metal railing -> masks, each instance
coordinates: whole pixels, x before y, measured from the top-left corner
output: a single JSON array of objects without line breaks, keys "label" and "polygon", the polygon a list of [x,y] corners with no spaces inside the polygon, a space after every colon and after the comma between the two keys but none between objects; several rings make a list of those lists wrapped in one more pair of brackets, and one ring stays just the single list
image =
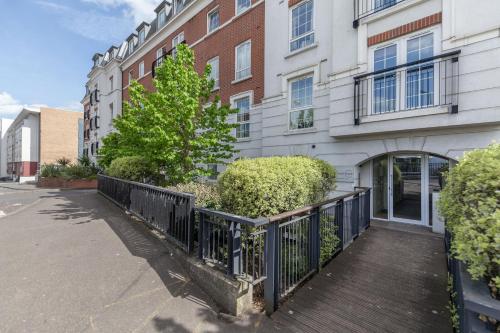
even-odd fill
[{"label": "metal railing", "polygon": [[406,0],[354,0],[354,16],[353,27],[358,29],[359,24],[359,20],[394,6]]},{"label": "metal railing", "polygon": [[195,197],[189,194],[174,192],[163,188],[102,175],[98,175],[98,191],[105,196],[110,199],[123,208],[129,211],[151,227],[159,231],[189,253],[193,251],[195,234],[194,229],[194,213]]},{"label": "metal railing", "polygon": [[458,327],[455,327],[455,331],[463,333],[482,332],[498,332],[497,326],[500,321],[500,302],[492,298],[487,284],[483,281],[473,281],[465,268],[465,264],[453,257],[450,250],[452,238],[450,233],[446,229],[445,236],[445,247],[447,255],[448,272],[452,280],[451,300],[458,314]]},{"label": "metal railing", "polygon": [[[154,60],[152,64],[151,71],[153,79],[156,75],[156,70],[162,63],[167,57],[172,55],[177,46],[176,46],[165,52],[159,57]],[[186,44],[186,41],[184,40],[179,43],[181,44]]]},{"label": "metal railing", "polygon": [[442,106],[450,106],[450,113],[458,113],[459,83],[459,58],[460,50],[381,70],[358,76],[354,78],[354,125],[359,125],[364,117],[389,113]]}]

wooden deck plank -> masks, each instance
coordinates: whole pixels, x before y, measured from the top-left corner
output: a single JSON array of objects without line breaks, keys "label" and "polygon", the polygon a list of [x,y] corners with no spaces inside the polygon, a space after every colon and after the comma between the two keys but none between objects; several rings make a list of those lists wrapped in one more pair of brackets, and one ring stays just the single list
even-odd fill
[{"label": "wooden deck plank", "polygon": [[349,247],[302,287],[272,315],[289,330],[297,324],[302,328],[297,331],[331,332],[452,332],[447,307],[448,302],[446,265],[442,237],[410,227],[408,233],[404,227],[390,228],[375,224],[362,235]]}]

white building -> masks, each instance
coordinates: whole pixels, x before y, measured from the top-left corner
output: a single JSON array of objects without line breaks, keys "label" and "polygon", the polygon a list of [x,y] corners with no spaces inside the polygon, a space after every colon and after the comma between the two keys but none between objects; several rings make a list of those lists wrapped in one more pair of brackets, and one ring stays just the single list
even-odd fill
[{"label": "white building", "polygon": [[12,124],[13,120],[9,119],[0,119],[0,179],[8,177],[7,170],[7,146],[8,148],[7,141],[7,131],[10,125]]},{"label": "white building", "polygon": [[473,3],[463,0],[355,0],[354,7],[352,1],[290,0],[286,1],[266,1],[265,97],[262,104],[262,156],[304,154],[324,159],[334,165],[338,172],[338,191],[350,191],[357,186],[372,187],[373,217],[386,220],[414,223],[428,226],[432,224],[430,214],[432,210],[431,193],[440,189],[442,182],[438,171],[449,167],[468,150],[485,147],[500,137],[500,1],[486,0]]},{"label": "white building", "polygon": [[119,48],[114,46],[107,50],[104,54],[95,54],[93,58],[93,66],[88,75],[89,80],[86,85],[86,94],[81,102],[84,107],[84,134],[83,155],[89,156],[92,161],[96,162],[98,154],[99,146],[102,145],[102,138],[109,134],[113,129],[112,120],[122,112],[122,73],[120,68],[120,64],[126,52],[127,44],[124,42]]}]

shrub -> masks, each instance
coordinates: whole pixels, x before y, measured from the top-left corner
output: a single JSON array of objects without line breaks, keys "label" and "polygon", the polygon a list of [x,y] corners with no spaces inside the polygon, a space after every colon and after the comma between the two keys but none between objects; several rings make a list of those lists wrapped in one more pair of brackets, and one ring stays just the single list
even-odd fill
[{"label": "shrub", "polygon": [[469,272],[474,279],[484,278],[489,282],[493,295],[497,297],[500,286],[500,174],[500,144],[492,144],[488,148],[467,153],[464,157],[449,173],[446,178],[446,184],[441,194],[439,205],[440,212],[446,220],[446,226],[452,235],[451,249],[454,256],[466,263]]},{"label": "shrub", "polygon": [[61,170],[61,176],[67,179],[91,179],[95,178],[97,173],[95,169],[91,166],[86,166],[78,164],[74,165],[71,165],[67,166]]},{"label": "shrub", "polygon": [[43,165],[42,165],[40,173],[41,177],[57,177],[61,176],[61,168],[59,165],[55,164],[45,164]]},{"label": "shrub", "polygon": [[276,157],[249,159],[240,160],[229,164],[227,170],[219,176],[218,184],[222,202],[222,208],[226,211],[236,214],[254,218],[261,216],[271,216],[286,211],[292,210],[323,199],[334,187],[335,171],[332,167],[316,159],[300,156],[293,157]]},{"label": "shrub", "polygon": [[173,191],[187,193],[193,193],[196,197],[196,206],[218,210],[221,208],[221,199],[216,186],[211,184],[206,183],[202,183],[190,182],[192,183],[180,184],[167,188]]},{"label": "shrub", "polygon": [[62,157],[58,159],[57,158],[56,163],[59,165],[64,167],[70,165],[71,161],[71,160],[65,157]]},{"label": "shrub", "polygon": [[141,157],[137,156],[130,156],[128,157],[122,157],[114,159],[106,170],[106,173],[110,176],[127,180],[141,182],[151,182],[151,179],[156,177],[157,175],[152,165]]}]

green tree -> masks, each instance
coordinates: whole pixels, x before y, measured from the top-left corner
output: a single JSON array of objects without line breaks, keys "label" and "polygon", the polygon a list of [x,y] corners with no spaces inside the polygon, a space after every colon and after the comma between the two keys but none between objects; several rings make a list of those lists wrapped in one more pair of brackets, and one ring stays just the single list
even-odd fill
[{"label": "green tree", "polygon": [[233,156],[235,152],[233,145],[235,141],[232,131],[235,125],[227,122],[229,115],[238,112],[224,105],[220,106],[220,96],[210,97],[215,83],[209,77],[211,69],[208,65],[203,74],[199,76],[194,67],[195,60],[193,51],[184,45],[179,45],[176,57],[167,57],[160,67],[156,69],[153,92],[149,92],[137,82],[132,82],[129,88],[130,101],[124,105],[123,115],[114,120],[115,132],[103,139],[100,164],[107,167],[113,159],[126,156],[140,156],[153,165],[160,172],[165,172],[167,184],[175,184],[188,182],[199,176],[209,175],[211,171],[207,170],[206,165],[210,163],[222,163]]}]

